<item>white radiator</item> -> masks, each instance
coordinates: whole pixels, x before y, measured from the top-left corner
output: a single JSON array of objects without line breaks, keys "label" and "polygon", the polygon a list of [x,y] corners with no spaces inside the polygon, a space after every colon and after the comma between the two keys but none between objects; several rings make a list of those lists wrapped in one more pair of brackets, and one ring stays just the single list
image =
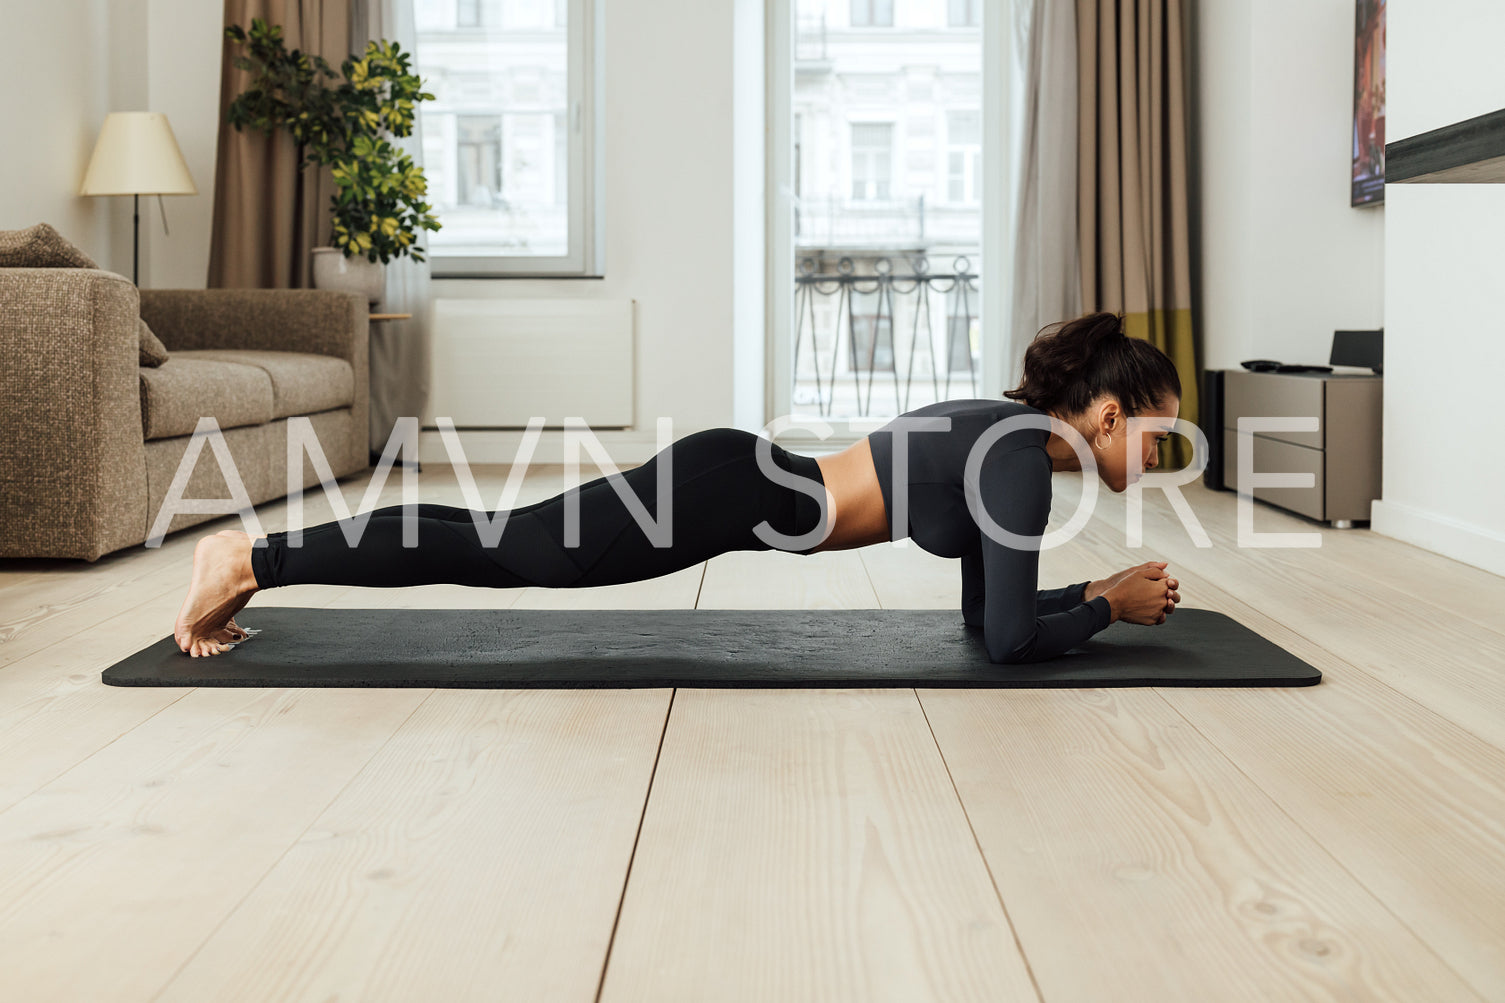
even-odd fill
[{"label": "white radiator", "polygon": [[437,416],[448,416],[458,429],[523,429],[533,417],[543,417],[547,428],[563,427],[565,417],[580,416],[592,428],[631,427],[634,421],[634,303],[630,300],[439,298],[434,301],[431,400],[422,426],[435,429]]}]

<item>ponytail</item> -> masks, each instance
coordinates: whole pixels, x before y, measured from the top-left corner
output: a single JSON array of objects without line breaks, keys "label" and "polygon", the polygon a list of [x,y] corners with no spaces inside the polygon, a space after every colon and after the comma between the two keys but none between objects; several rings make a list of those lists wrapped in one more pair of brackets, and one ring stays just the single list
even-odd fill
[{"label": "ponytail", "polygon": [[1101,393],[1116,397],[1129,416],[1160,408],[1168,396],[1181,397],[1180,378],[1171,359],[1147,341],[1125,335],[1121,315],[1100,312],[1044,328],[1026,349],[1022,385],[1002,395],[1064,418],[1082,414]]}]

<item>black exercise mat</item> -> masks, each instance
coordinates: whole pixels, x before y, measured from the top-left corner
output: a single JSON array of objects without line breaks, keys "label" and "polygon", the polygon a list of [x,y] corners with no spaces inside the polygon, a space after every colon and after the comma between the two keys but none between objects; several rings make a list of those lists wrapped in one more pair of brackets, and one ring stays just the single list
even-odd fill
[{"label": "black exercise mat", "polygon": [[1307,686],[1320,682],[1320,671],[1220,612],[1180,608],[1158,627],[1116,623],[1063,655],[1038,664],[1000,665],[988,662],[980,628],[967,628],[954,610],[594,610],[360,609],[256,607],[242,610],[236,621],[254,634],[220,656],[190,657],[169,636],[104,670],[103,682],[123,686],[572,688],[703,687],[1053,687],[1178,686]]}]

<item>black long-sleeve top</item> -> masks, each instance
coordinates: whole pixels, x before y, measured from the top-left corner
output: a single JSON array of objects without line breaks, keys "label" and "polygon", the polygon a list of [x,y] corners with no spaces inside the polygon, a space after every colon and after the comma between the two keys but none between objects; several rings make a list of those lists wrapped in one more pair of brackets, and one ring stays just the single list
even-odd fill
[{"label": "black long-sleeve top", "polygon": [[993,424],[1020,413],[1049,417],[1042,411],[1013,400],[976,399],[943,401],[904,413],[902,418],[950,418],[949,431],[907,431],[908,473],[907,526],[896,526],[893,488],[895,430],[902,430],[898,418],[868,436],[893,541],[908,536],[923,550],[944,558],[961,558],[963,622],[982,628],[988,657],[995,663],[1039,662],[1063,653],[1109,625],[1113,614],[1106,596],[1083,601],[1087,581],[1056,589],[1038,590],[1038,549],[1008,546],[985,533],[966,502],[969,490],[983,511],[1005,531],[1037,541],[1044,534],[1051,509],[1052,464],[1045,448],[1049,435],[1048,428],[1015,428],[985,449],[973,484],[966,484],[967,460],[978,440]]}]

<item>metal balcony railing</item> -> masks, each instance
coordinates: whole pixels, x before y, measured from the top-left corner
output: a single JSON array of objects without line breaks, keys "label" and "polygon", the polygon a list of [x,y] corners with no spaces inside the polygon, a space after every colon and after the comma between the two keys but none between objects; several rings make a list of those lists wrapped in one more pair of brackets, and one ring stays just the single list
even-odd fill
[{"label": "metal balcony railing", "polygon": [[[850,393],[840,393],[843,405],[854,407],[859,417],[871,415],[873,385],[879,373],[891,374],[895,416],[924,404],[953,398],[953,374],[964,374],[969,395],[977,397],[980,336],[978,278],[971,255],[955,255],[947,272],[933,272],[925,254],[843,254],[839,257],[818,252],[802,254],[797,260],[795,308],[794,403],[818,403],[821,417],[830,417],[838,397],[838,378],[851,377]],[[813,376],[815,401],[801,400]],[[914,396],[916,375],[920,378],[920,401]]]}]

